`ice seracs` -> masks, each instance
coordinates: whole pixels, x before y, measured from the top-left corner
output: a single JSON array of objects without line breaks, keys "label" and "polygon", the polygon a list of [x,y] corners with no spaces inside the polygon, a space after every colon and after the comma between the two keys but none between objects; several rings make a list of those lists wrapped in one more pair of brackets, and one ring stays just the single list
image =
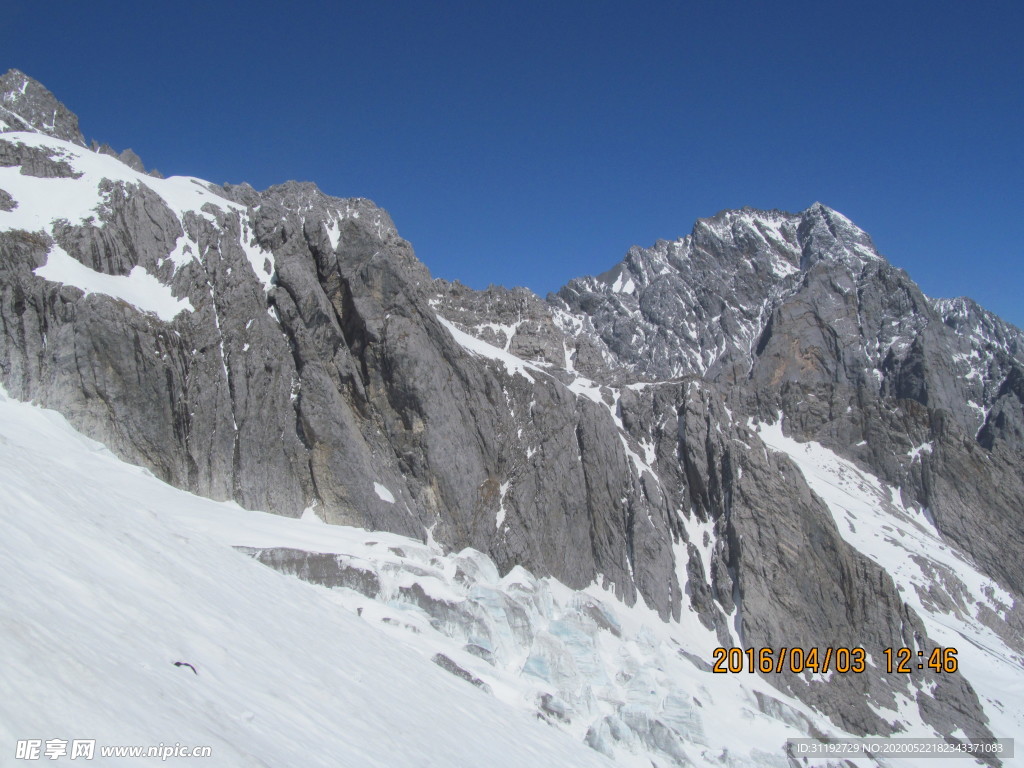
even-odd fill
[{"label": "ice seracs", "polygon": [[[668,624],[640,604],[629,609],[597,584],[580,592],[516,567],[503,577],[485,555],[471,550],[444,555],[436,547],[397,535],[317,523],[315,513],[294,520],[199,498],[160,483],[148,473],[121,462],[70,428],[61,416],[0,395],[0,478],[8,491],[0,505],[7,535],[0,547],[11,565],[17,596],[5,604],[5,627],[22,627],[0,635],[9,657],[0,674],[7,692],[60,697],[60,707],[18,707],[0,702],[9,736],[38,732],[56,737],[87,735],[106,743],[147,743],[168,727],[182,743],[211,744],[220,766],[245,765],[257,756],[269,765],[288,765],[298,753],[310,765],[421,765],[424,753],[452,765],[609,765],[598,752],[625,766],[672,765],[776,765],[786,738],[818,733],[844,735],[819,715],[754,675],[714,675],[707,664],[718,641],[691,612]],[[274,574],[261,563],[317,581],[317,574],[297,568],[315,553],[328,555],[342,584],[329,591]],[[431,662],[440,655],[488,688],[489,695]],[[170,666],[182,657],[202,670],[200,678],[178,677]],[[95,707],[94,685],[105,689],[103,708]],[[54,605],[62,605],[62,622],[53,622]],[[260,563],[238,555],[240,547]]]},{"label": "ice seracs", "polygon": [[[543,299],[524,289],[478,291],[432,278],[383,210],[367,200],[331,198],[309,182],[267,188],[146,177],[137,158],[87,151],[50,95],[12,73],[0,82],[4,105],[19,105],[0,138],[0,378],[16,397],[55,407],[114,452],[178,486],[281,518],[214,505],[188,523],[170,507],[152,510],[190,538],[231,519],[224,545],[238,546],[261,563],[332,589],[329,599],[406,640],[432,667],[545,719],[619,760],[715,764],[737,731],[751,730],[743,763],[780,759],[778,740],[785,733],[907,733],[986,736],[991,724],[1018,728],[990,712],[1016,702],[1010,689],[986,687],[992,669],[1016,686],[1012,665],[965,664],[961,674],[899,676],[872,667],[862,675],[781,673],[727,681],[706,672],[709,646],[866,645],[875,660],[890,646],[976,641],[983,654],[1024,653],[1017,631],[1024,564],[1010,553],[1023,549],[1024,370],[1021,332],[964,302],[931,301],[847,219],[818,204],[800,213],[743,209],[700,220],[688,236],[629,250],[621,264]],[[207,645],[194,637],[170,656],[189,660]],[[797,447],[778,442],[768,427],[781,419]],[[339,658],[326,641],[304,649]],[[916,567],[889,573],[901,556]],[[122,541],[124,519],[106,532]]]},{"label": "ice seracs", "polygon": [[[13,750],[18,739],[93,739],[101,746],[175,743],[210,746],[216,766],[340,766],[422,766],[426,758],[446,766],[609,765],[608,761],[579,741],[482,692],[435,666],[417,645],[400,642],[351,611],[345,597],[278,574],[231,549],[231,541],[267,541],[306,546],[315,541],[353,541],[353,531],[242,511],[236,505],[215,503],[166,486],[141,469],[122,464],[96,443],[74,432],[58,414],[8,399],[0,390],[0,512],[5,532],[0,548],[11,593],[0,606],[0,644],[7,660],[0,667],[0,738]],[[172,663],[185,659],[201,673],[183,675]],[[384,535],[396,546],[405,541]]]}]

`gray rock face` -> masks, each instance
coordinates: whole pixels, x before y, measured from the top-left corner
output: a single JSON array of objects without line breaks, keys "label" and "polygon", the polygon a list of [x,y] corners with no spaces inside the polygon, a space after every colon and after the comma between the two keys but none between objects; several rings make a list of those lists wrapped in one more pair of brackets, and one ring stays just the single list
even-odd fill
[{"label": "gray rock face", "polygon": [[280,572],[295,576],[309,582],[331,588],[342,587],[354,590],[368,597],[376,597],[380,591],[380,582],[376,573],[341,555],[322,553],[316,553],[284,548],[262,549],[239,547],[238,549]]},{"label": "gray rock face", "polygon": [[10,69],[0,79],[0,132],[28,130],[43,133],[50,136],[84,146],[85,142],[79,129],[77,116],[60,103],[53,94],[38,82],[15,69]]},{"label": "gray rock face", "polygon": [[[551,301],[583,317],[612,362],[656,381],[689,374],[730,389],[729,401],[748,415],[771,421],[781,412],[800,438],[816,440],[869,466],[879,476],[899,486],[929,510],[959,510],[939,515],[939,526],[975,556],[991,564],[987,572],[1018,592],[1024,584],[1024,572],[1011,563],[998,566],[989,524],[998,521],[999,541],[1020,541],[1024,524],[1021,515],[1006,510],[1024,508],[1019,472],[1024,447],[1021,387],[1024,353],[1022,332],[966,299],[934,300],[925,297],[905,273],[889,265],[875,250],[868,236],[839,214],[819,204],[798,215],[743,209],[698,222],[691,235],[673,243],[659,242],[650,250],[632,249],[623,264],[599,277],[572,281]],[[939,423],[956,444],[957,470],[948,465],[949,486],[931,480],[938,453],[925,454],[918,469],[906,452],[931,440]],[[978,446],[1008,474],[995,491],[991,474],[975,471],[971,457]],[[979,505],[972,514],[959,499],[965,492]]]},{"label": "gray rock face", "polygon": [[[331,198],[312,185],[291,182],[264,190],[148,178],[137,156],[86,149],[74,117],[49,92],[14,69],[0,80],[0,184],[0,212],[20,212],[43,203],[9,180],[26,175],[52,184],[92,182],[77,151],[106,164],[90,210],[59,212],[33,228],[0,225],[0,379],[11,395],[61,410],[76,427],[171,483],[207,496],[294,517],[310,506],[326,521],[385,530],[487,553],[504,573],[517,564],[580,589],[598,580],[630,605],[641,598],[667,621],[694,616],[726,646],[866,647],[876,659],[886,647],[932,648],[936,644],[885,568],[852,545],[798,465],[769,449],[751,425],[782,420],[786,435],[820,444],[897,489],[905,504],[928,514],[939,534],[1017,601],[1024,590],[1024,565],[1011,554],[1024,544],[1024,336],[968,300],[933,301],[876,252],[867,234],[820,203],[799,214],[743,209],[699,221],[689,237],[630,250],[622,263],[599,277],[575,280],[545,302],[524,289],[479,291],[432,279],[386,213],[368,200]],[[786,673],[772,681],[855,733],[898,731],[877,709],[924,695],[924,675],[837,675],[825,683]],[[945,675],[920,707],[936,727],[988,734],[982,705],[961,675]],[[169,317],[123,294],[99,292],[47,271],[62,253],[95,273],[137,286],[147,278],[179,309]],[[269,549],[258,556],[309,580],[361,579],[336,560]],[[983,619],[1012,644],[1020,614],[1008,603]],[[956,604],[959,586],[938,576],[927,605]],[[18,130],[52,137],[31,145]]]},{"label": "gray rock face", "polygon": [[0,146],[0,167],[18,167],[21,175],[43,178],[75,178],[79,176],[71,167],[66,160],[61,159],[59,152],[5,141]]},{"label": "gray rock face", "polygon": [[[141,173],[147,173],[144,165],[140,157],[130,148],[119,153],[107,144],[103,144],[93,141],[91,144],[91,149],[96,152],[114,157],[118,159],[128,167]],[[148,173],[158,178],[164,178],[159,172],[154,170]]]}]

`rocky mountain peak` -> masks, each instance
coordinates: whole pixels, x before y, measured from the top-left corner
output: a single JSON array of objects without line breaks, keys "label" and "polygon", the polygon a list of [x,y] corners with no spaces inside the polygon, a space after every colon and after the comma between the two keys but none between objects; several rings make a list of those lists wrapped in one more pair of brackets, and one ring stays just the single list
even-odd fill
[{"label": "rocky mountain peak", "polygon": [[656,256],[658,252],[673,248],[678,251],[693,249],[717,253],[726,260],[720,265],[728,269],[738,257],[741,261],[753,260],[780,276],[786,276],[797,269],[804,271],[821,261],[854,266],[872,261],[886,261],[878,253],[870,236],[844,215],[817,201],[802,212],[790,213],[776,209],[762,210],[749,207],[723,210],[713,216],[697,220],[690,235],[673,243],[660,241],[651,249],[633,249],[630,254],[635,262],[638,253]]},{"label": "rocky mountain peak", "polygon": [[771,310],[800,288],[802,277],[820,263],[830,277],[850,285],[869,263],[885,265],[868,235],[842,214],[818,202],[799,213],[743,207],[698,220],[689,235],[674,241],[659,240],[650,248],[633,247],[619,265],[595,278],[574,279],[558,294],[569,310],[588,316],[609,357],[658,380],[725,369],[730,376],[748,373],[755,345],[771,316]]},{"label": "rocky mountain peak", "polygon": [[[465,587],[486,569],[509,576],[532,606],[549,603],[519,572],[555,577],[589,618],[539,622],[496,591],[483,592],[484,615],[418,583],[384,597],[414,604],[446,627],[472,626],[455,670],[476,660],[479,680],[509,648],[519,670],[548,687],[544,707],[598,747],[615,742],[664,745],[674,722],[685,744],[724,726],[699,703],[668,712],[631,659],[622,691],[592,696],[564,647],[589,647],[595,634],[622,630],[570,591],[602,587],[626,604],[658,612],[691,678],[673,678],[672,691],[698,690],[708,680],[712,648],[833,648],[856,641],[878,660],[887,648],[913,646],[927,652],[962,631],[962,649],[994,647],[971,682],[959,675],[864,673],[826,677],[777,668],[742,705],[811,732],[763,691],[794,697],[848,733],[885,735],[904,728],[986,737],[1024,728],[995,679],[1019,687],[1024,646],[1024,565],[1014,554],[1024,548],[1024,370],[1021,333],[967,300],[934,301],[878,254],[866,232],[821,203],[798,213],[742,208],[700,220],[688,236],[630,250],[620,265],[597,277],[575,279],[546,301],[523,289],[473,289],[432,279],[385,211],[365,199],[328,197],[312,184],[289,182],[262,191],[183,177],[147,179],[134,159],[73,145],[51,132],[78,124],[43,87],[14,70],[0,80],[3,129],[40,133],[0,139],[0,383],[11,397],[61,409],[71,423],[168,483],[241,506],[408,536],[431,542],[415,567],[431,581],[436,549],[485,553],[448,572]],[[318,553],[273,551],[259,561],[378,592],[379,577]],[[680,746],[671,765],[691,765]]]},{"label": "rocky mountain peak", "polygon": [[816,202],[799,215],[798,235],[801,245],[801,269],[805,270],[821,260],[832,260],[853,265],[866,262],[883,260],[877,251],[869,235],[854,224],[851,220],[820,202]]},{"label": "rocky mountain peak", "polygon": [[85,146],[85,141],[80,131],[77,116],[69,110],[42,84],[16,69],[11,69],[0,78],[0,132],[19,131],[34,131]]}]

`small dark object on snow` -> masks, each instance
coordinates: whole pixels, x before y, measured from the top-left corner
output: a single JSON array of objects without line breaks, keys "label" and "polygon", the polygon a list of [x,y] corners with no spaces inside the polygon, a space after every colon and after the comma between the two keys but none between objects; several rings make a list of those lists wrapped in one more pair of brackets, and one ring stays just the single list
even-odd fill
[{"label": "small dark object on snow", "polygon": [[174,666],[179,667],[187,667],[192,670],[194,674],[198,674],[194,666],[186,662],[178,661],[174,662]]}]

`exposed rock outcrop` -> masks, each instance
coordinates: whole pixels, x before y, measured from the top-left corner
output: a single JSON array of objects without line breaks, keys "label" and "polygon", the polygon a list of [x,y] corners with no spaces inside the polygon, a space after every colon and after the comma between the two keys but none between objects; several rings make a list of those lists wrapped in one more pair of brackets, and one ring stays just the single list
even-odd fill
[{"label": "exposed rock outcrop", "polygon": [[[1024,347],[1021,332],[966,300],[934,301],[876,252],[869,237],[844,217],[819,203],[799,214],[743,209],[699,221],[688,238],[630,250],[624,262],[599,277],[575,280],[545,301],[523,289],[479,291],[433,279],[385,212],[368,200],[329,198],[312,185],[291,182],[264,190],[148,176],[136,155],[86,148],[75,117],[43,87],[13,69],[0,80],[0,379],[11,395],[61,410],[75,426],[168,482],[204,495],[295,517],[312,505],[325,521],[381,529],[487,553],[504,573],[519,564],[578,589],[599,580],[630,605],[640,598],[670,621],[692,612],[728,646],[865,647],[877,660],[885,647],[937,645],[883,565],[851,544],[798,465],[768,448],[754,427],[781,421],[786,435],[821,445],[885,482],[1016,601],[1024,590],[1024,566],[1014,553],[1024,545]],[[877,712],[902,697],[921,698],[926,676],[876,673],[815,681],[784,672],[774,681],[855,733],[891,733],[900,727]],[[961,676],[936,679],[920,708],[936,728],[987,734],[982,704]],[[337,559],[264,551],[274,566],[323,584],[373,588]],[[65,207],[48,207],[40,185],[75,185]],[[1011,638],[1013,604],[985,614],[987,624]],[[954,603],[958,586],[940,582],[930,604]]]}]

